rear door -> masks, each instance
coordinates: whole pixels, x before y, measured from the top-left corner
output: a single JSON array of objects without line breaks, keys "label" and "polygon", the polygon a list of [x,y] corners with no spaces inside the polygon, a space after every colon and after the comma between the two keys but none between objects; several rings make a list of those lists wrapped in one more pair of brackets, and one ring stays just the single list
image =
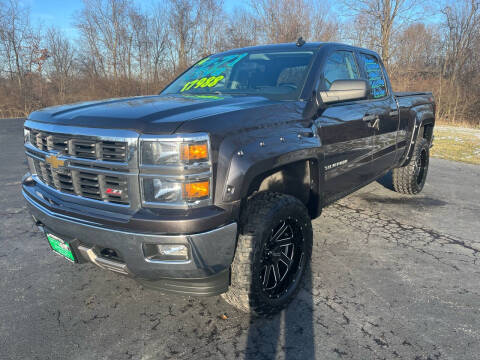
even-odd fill
[{"label": "rear door", "polygon": [[[315,121],[322,144],[322,148],[324,152],[324,165],[325,177],[324,194],[327,202],[331,201],[354,189],[368,180],[371,176],[372,171],[371,167],[373,139],[374,133],[369,121],[365,121],[365,114],[369,114],[370,108],[374,108],[368,100],[361,100],[357,101],[347,101],[329,105]],[[362,75],[353,51],[349,49],[335,50],[327,55],[322,67],[319,90],[328,90],[334,80],[347,79],[361,79]]]},{"label": "rear door", "polygon": [[371,53],[360,52],[358,53],[359,61],[363,75],[370,82],[371,91],[368,109],[366,116],[372,117],[373,123],[371,124],[374,132],[373,142],[372,165],[372,177],[376,177],[391,167],[395,161],[397,138],[397,134],[399,123],[399,116],[397,104],[390,90],[384,67],[378,57]]}]

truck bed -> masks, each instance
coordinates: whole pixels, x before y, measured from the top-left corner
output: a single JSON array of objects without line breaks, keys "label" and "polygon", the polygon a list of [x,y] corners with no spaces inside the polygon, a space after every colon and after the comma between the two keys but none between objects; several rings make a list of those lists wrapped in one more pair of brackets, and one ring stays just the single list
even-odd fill
[{"label": "truck bed", "polygon": [[432,94],[432,92],[394,92],[394,96],[397,97],[406,97],[411,96],[424,95],[431,96]]},{"label": "truck bed", "polygon": [[416,106],[428,104],[432,104],[434,100],[433,101],[433,96],[431,92],[393,92],[394,96],[399,104],[400,109],[411,108]]}]

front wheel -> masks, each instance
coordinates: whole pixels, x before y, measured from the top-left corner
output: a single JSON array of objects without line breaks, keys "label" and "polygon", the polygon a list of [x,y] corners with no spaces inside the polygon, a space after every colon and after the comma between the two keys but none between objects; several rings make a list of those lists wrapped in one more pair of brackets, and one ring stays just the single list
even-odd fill
[{"label": "front wheel", "polygon": [[307,210],[301,201],[289,195],[267,192],[256,194],[247,205],[245,221],[242,225],[242,232],[239,236],[235,257],[231,267],[231,285],[228,292],[222,295],[226,301],[240,310],[260,315],[266,315],[276,313],[285,307],[294,297],[299,290],[310,258],[312,245],[312,225]]},{"label": "front wheel", "polygon": [[427,175],[429,163],[429,143],[426,139],[422,138],[417,140],[413,153],[412,158],[408,165],[399,168],[393,169],[392,177],[393,179],[394,190],[400,193],[413,195],[419,193],[423,189]]}]

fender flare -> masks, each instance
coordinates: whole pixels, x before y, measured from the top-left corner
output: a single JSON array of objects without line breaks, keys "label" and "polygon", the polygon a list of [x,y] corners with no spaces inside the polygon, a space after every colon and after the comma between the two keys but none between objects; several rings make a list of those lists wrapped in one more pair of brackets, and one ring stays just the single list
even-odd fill
[{"label": "fender flare", "polygon": [[[416,113],[412,125],[411,136],[407,144],[407,149],[400,163],[402,167],[408,165],[412,157],[415,145],[418,140],[419,136],[423,136],[423,132],[419,131],[424,128],[424,126],[429,124],[434,125],[435,121],[434,115],[433,111],[420,111]],[[415,110],[415,107],[410,110]]]},{"label": "fender flare", "polygon": [[[320,140],[316,134],[310,137],[302,137],[294,133],[286,137],[271,137],[259,142],[251,142],[246,146],[241,149],[236,149],[231,158],[231,161],[225,178],[225,182],[221,194],[223,202],[231,202],[241,200],[248,196],[248,192],[253,182],[260,177],[265,177],[274,173],[284,166],[301,161],[312,161],[320,169],[319,165],[323,160],[323,153],[321,150]],[[319,171],[315,171],[314,177],[318,178]],[[319,186],[319,180],[316,185]]]}]

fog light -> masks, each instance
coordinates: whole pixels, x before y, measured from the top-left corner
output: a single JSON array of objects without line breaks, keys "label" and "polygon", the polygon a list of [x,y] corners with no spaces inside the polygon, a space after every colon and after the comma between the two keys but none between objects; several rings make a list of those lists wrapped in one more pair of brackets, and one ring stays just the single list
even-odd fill
[{"label": "fog light", "polygon": [[185,261],[189,259],[189,254],[187,245],[177,244],[144,244],[144,252],[146,257],[148,261]]},{"label": "fog light", "polygon": [[173,257],[181,259],[188,259],[188,251],[186,246],[182,245],[157,245],[158,250],[160,255],[163,257],[167,258],[167,257],[171,258]]}]

